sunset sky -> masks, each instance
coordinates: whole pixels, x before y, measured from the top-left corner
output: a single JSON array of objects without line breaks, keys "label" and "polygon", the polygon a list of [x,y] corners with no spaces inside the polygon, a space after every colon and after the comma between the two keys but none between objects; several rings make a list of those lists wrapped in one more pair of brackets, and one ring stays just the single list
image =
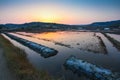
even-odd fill
[{"label": "sunset sky", "polygon": [[56,23],[71,24],[88,24],[93,22],[106,21],[116,20],[120,20],[120,0],[0,0],[0,24],[11,23],[19,23],[17,24],[23,23],[36,21],[39,22],[52,22]]}]

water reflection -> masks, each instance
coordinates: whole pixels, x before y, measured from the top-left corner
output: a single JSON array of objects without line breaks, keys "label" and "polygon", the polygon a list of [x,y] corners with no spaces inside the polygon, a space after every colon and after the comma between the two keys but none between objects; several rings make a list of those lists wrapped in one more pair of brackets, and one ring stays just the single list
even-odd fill
[{"label": "water reflection", "polygon": [[107,35],[111,37],[120,42],[120,35],[116,34],[111,34],[107,33]]},{"label": "water reflection", "polygon": [[[13,34],[18,36],[23,38],[25,38],[19,35],[28,36],[26,37],[30,36],[32,37],[37,39],[46,41],[54,43],[56,45],[58,45],[69,48],[77,48],[81,50],[85,50],[97,53],[105,53],[106,51],[105,52],[104,48],[100,42],[99,38],[93,35],[95,34],[92,32],[87,32],[89,33],[85,32],[68,32],[66,31],[62,32],[50,32],[40,33],[42,34],[38,33],[37,33],[33,35],[31,35],[31,32],[29,36],[29,33],[25,33],[27,34],[20,32],[22,33],[18,33],[21,35]],[[34,41],[36,40],[31,40]],[[37,40],[36,42],[38,43]]]},{"label": "water reflection", "polygon": [[[113,46],[102,34],[98,33],[97,35],[99,35],[102,39],[106,46],[108,53],[109,54],[105,55],[101,52],[98,52],[102,54],[94,54],[96,53],[89,51],[91,52],[87,51],[86,47],[95,50],[99,50],[99,45],[98,39],[93,36],[94,33],[90,32],[68,32],[64,31],[66,32],[54,32],[55,35],[56,33],[58,37],[56,38],[49,38],[51,37],[46,38],[43,36],[41,37],[42,34],[48,34],[49,33],[43,33],[41,34],[37,33],[32,33],[32,35],[30,34],[32,37],[25,36],[17,34],[11,33],[19,37],[35,42],[39,44],[39,43],[44,45],[55,49],[59,51],[59,53],[55,56],[45,59],[42,57],[37,53],[26,47],[15,41],[10,39],[11,42],[15,45],[23,49],[27,52],[27,57],[28,59],[37,69],[44,70],[48,71],[50,75],[52,75],[58,77],[64,78],[66,80],[90,80],[83,76],[79,77],[70,71],[63,68],[63,65],[65,61],[69,56],[73,55],[82,60],[84,60],[93,64],[104,67],[105,68],[109,69],[116,72],[120,72],[120,59],[119,61],[120,56],[120,52],[114,47]],[[62,42],[62,43],[71,45],[74,48],[69,48],[57,45],[56,45],[52,42],[41,40],[40,40],[34,37],[36,37],[43,38],[53,40],[58,42]],[[24,34],[29,35],[29,33],[26,33]],[[93,47],[90,46],[88,45],[93,45]],[[79,48],[83,48],[84,49],[79,49]],[[79,45],[77,44],[78,42],[79,44]],[[35,36],[38,35],[40,36]],[[90,47],[87,47],[88,46]]]}]

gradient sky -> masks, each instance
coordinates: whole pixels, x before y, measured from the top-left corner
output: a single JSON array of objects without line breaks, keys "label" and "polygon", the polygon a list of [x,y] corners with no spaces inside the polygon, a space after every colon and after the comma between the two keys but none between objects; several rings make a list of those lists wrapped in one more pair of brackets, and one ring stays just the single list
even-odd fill
[{"label": "gradient sky", "polygon": [[56,23],[73,24],[88,24],[94,22],[104,21],[119,20],[120,18],[120,0],[0,0],[0,24],[11,23],[23,23],[36,21],[43,22],[52,22]]}]

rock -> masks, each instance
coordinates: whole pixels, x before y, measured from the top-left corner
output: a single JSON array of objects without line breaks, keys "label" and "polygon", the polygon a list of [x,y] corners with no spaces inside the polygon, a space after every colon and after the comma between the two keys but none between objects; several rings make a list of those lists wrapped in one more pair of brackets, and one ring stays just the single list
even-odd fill
[{"label": "rock", "polygon": [[92,79],[99,80],[120,80],[120,75],[119,77],[118,73],[114,73],[110,70],[100,67],[98,67],[95,65],[82,60],[78,59],[73,56],[69,57],[71,58],[68,58],[64,64],[65,68],[74,71],[72,72],[79,74],[77,75],[84,74],[88,77]]}]

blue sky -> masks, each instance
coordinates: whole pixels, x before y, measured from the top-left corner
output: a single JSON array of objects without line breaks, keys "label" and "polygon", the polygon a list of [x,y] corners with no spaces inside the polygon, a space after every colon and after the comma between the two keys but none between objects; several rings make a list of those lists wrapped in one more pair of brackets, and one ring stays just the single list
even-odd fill
[{"label": "blue sky", "polygon": [[68,24],[88,24],[92,22],[116,20],[119,20],[120,18],[120,0],[0,0],[0,11],[1,9],[0,18],[0,23],[22,23],[35,21],[46,22],[52,22]]}]

